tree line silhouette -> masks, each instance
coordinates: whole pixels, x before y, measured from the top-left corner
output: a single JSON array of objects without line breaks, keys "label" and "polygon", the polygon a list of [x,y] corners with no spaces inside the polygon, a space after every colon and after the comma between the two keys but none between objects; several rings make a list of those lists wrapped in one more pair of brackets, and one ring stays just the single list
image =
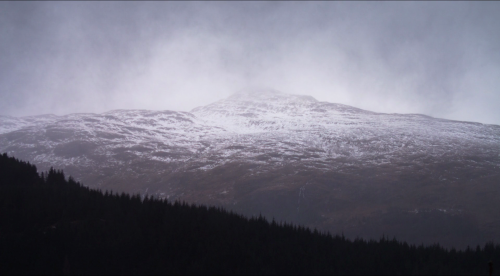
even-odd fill
[{"label": "tree line silhouette", "polygon": [[0,158],[0,274],[250,274],[468,274],[483,275],[489,272],[489,262],[495,264],[500,262],[500,246],[491,243],[462,251],[444,249],[437,244],[432,246],[417,246],[385,237],[377,241],[357,239],[351,241],[340,235],[333,235],[283,222],[269,221],[262,216],[249,218],[215,207],[200,206],[179,202],[171,202],[146,196],[122,194],[86,188],[71,177],[67,179],[62,171],[52,169],[39,175],[35,166],[4,154]]}]

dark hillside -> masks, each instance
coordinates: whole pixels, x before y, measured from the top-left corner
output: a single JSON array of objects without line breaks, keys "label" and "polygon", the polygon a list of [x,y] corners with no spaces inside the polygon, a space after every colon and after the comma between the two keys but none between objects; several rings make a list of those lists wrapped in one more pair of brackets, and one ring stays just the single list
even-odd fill
[{"label": "dark hillside", "polygon": [[332,236],[305,228],[283,223],[271,222],[261,217],[251,219],[213,207],[197,206],[134,195],[118,194],[89,189],[74,181],[71,177],[67,181],[62,171],[52,169],[46,174],[38,175],[36,167],[3,154],[0,159],[0,274],[220,274],[278,274],[488,274],[488,261],[500,265],[500,246],[489,244],[464,251],[446,250],[437,245],[428,247],[411,245],[391,239],[383,238],[379,241],[349,240],[339,236]]}]

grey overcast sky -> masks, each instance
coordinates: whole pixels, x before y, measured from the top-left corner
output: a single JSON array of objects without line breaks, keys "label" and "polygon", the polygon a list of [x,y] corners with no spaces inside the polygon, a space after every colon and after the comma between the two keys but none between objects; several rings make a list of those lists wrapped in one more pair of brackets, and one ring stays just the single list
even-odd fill
[{"label": "grey overcast sky", "polygon": [[60,115],[78,112],[102,112],[114,109],[188,110],[226,97],[241,89],[249,87],[268,87],[288,93],[310,95],[319,100],[346,104],[373,111],[389,113],[421,113],[436,117],[500,125],[500,2],[204,2],[2,2],[0,6],[0,115],[23,116],[50,113]]}]

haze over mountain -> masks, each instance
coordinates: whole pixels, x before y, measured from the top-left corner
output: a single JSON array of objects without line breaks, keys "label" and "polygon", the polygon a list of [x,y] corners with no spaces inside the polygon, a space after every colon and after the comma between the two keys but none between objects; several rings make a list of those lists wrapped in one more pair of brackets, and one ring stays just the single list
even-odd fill
[{"label": "haze over mountain", "polygon": [[348,237],[379,238],[383,233],[410,242],[439,242],[444,245],[460,247],[494,240],[500,229],[499,199],[500,189],[500,126],[440,119],[418,114],[388,114],[372,112],[345,105],[318,101],[309,96],[287,94],[273,90],[254,89],[241,91],[226,99],[194,109],[190,112],[134,110],[115,110],[99,114],[83,113],[62,116],[48,115],[25,117],[0,117],[0,151],[34,163],[43,170],[55,165],[86,185],[117,191],[155,195],[162,198],[222,206],[247,215],[263,215],[338,233],[342,232]]},{"label": "haze over mountain", "polygon": [[241,87],[264,86],[295,94],[308,94],[319,100],[344,104],[376,112],[424,114],[440,118],[500,125],[500,38],[498,34],[500,1],[382,1],[378,2],[336,1],[223,1],[207,2],[181,1],[52,1],[0,1],[0,115],[27,116],[49,113],[60,115],[85,112],[100,113],[116,109],[132,109],[188,111],[228,97]]}]

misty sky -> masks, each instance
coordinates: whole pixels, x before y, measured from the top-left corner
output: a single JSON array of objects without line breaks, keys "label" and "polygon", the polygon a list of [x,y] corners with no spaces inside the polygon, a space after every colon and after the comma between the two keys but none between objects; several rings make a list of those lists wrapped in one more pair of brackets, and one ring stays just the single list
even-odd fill
[{"label": "misty sky", "polygon": [[286,93],[311,95],[319,100],[346,104],[373,111],[391,113],[422,113],[436,117],[493,124],[500,124],[500,2],[215,2],[57,2],[0,2],[0,115],[23,116],[50,113],[60,115],[78,112],[102,112],[114,109],[188,110],[226,97],[241,89],[249,87],[269,87]]}]

